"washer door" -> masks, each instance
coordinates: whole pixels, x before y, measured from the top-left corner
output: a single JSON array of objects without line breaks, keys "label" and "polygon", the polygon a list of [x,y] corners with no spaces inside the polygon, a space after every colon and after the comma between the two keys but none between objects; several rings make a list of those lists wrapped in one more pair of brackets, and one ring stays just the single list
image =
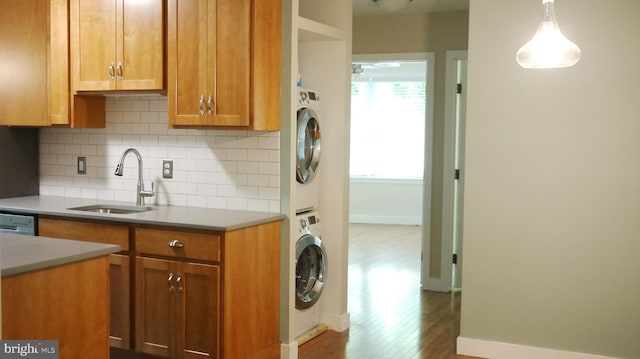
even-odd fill
[{"label": "washer door", "polygon": [[296,242],[296,275],[295,280],[296,294],[295,307],[300,310],[307,309],[314,305],[320,296],[324,285],[327,269],[327,259],[325,250],[320,238],[310,234],[305,234]]},{"label": "washer door", "polygon": [[319,165],[321,149],[321,134],[318,116],[317,112],[310,108],[301,108],[298,112],[297,125],[296,172],[296,178],[299,183],[308,183],[315,177]]}]

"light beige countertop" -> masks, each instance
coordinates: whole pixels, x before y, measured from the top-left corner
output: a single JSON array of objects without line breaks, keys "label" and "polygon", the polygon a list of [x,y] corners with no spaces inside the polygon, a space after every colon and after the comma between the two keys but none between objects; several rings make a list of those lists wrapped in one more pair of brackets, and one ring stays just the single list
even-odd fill
[{"label": "light beige countertop", "polygon": [[125,223],[168,226],[174,227],[228,232],[239,229],[282,220],[286,217],[280,213],[215,209],[177,206],[160,206],[148,205],[153,208],[150,211],[126,214],[113,214],[90,212],[67,209],[71,208],[98,204],[108,206],[133,206],[133,203],[50,196],[30,196],[0,199],[0,211],[28,214],[45,215],[81,219],[89,219]]},{"label": "light beige countertop", "polygon": [[87,242],[77,241],[8,233],[0,233],[0,268],[2,278],[6,277],[81,261],[96,258],[120,251],[120,246]]}]

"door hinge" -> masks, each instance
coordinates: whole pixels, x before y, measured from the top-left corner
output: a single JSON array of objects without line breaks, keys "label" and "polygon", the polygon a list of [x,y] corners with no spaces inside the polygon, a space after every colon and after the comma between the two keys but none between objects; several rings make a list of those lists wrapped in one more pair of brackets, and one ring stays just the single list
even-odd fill
[{"label": "door hinge", "polygon": [[457,84],[457,88],[456,90],[457,94],[462,94],[462,84],[460,83]]},{"label": "door hinge", "polygon": [[454,178],[455,180],[459,180],[460,178],[460,170],[458,169],[456,169],[454,173]]},{"label": "door hinge", "polygon": [[457,264],[457,254],[453,254],[452,258],[452,262],[453,264]]}]

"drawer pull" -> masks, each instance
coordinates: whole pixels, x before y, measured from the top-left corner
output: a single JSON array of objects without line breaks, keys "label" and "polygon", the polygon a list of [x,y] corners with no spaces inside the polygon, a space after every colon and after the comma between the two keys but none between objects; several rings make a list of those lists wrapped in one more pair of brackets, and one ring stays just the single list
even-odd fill
[{"label": "drawer pull", "polygon": [[182,248],[184,247],[183,243],[178,240],[175,239],[168,242],[168,246],[174,248]]}]

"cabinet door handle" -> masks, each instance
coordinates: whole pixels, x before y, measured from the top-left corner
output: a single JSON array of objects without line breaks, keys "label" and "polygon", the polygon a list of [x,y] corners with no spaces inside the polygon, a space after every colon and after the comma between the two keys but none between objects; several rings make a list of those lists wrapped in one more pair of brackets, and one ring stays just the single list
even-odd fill
[{"label": "cabinet door handle", "polygon": [[208,114],[211,115],[213,114],[213,99],[212,94],[209,94],[207,101],[207,104]]},{"label": "cabinet door handle", "polygon": [[205,98],[204,94],[201,94],[200,100],[199,102],[199,106],[200,114],[203,115],[205,114],[205,110],[204,106]]},{"label": "cabinet door handle", "polygon": [[177,291],[177,293],[181,293],[183,292],[182,279],[182,275],[180,274],[179,273],[176,279]]},{"label": "cabinet door handle", "polygon": [[168,246],[174,248],[182,248],[184,247],[183,243],[176,239],[175,239],[168,242]]},{"label": "cabinet door handle", "polygon": [[116,69],[116,73],[118,80],[122,80],[123,78],[123,67],[122,62],[118,62]]},{"label": "cabinet door handle", "polygon": [[168,289],[170,294],[172,294],[174,291],[174,286],[172,285],[173,275],[174,277],[173,273],[169,273],[168,280]]},{"label": "cabinet door handle", "polygon": [[108,73],[111,81],[112,79],[112,82],[115,78],[115,76],[114,72],[115,70],[114,66],[115,66],[114,62],[111,62],[109,67],[108,69]]}]

